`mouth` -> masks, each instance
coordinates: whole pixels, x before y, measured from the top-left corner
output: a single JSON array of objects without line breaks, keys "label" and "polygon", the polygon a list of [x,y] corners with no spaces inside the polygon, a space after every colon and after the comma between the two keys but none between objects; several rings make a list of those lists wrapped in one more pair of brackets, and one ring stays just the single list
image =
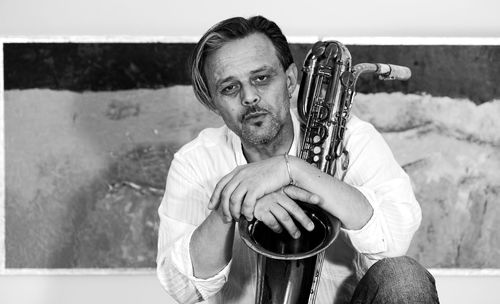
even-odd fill
[{"label": "mouth", "polygon": [[243,121],[247,121],[256,119],[262,116],[267,114],[268,113],[262,111],[260,112],[255,112],[249,113],[245,115],[244,114]]}]

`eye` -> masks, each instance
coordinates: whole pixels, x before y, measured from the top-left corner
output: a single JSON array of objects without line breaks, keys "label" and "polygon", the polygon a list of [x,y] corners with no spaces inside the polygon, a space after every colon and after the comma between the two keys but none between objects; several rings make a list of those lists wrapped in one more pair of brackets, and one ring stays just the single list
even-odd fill
[{"label": "eye", "polygon": [[221,93],[221,94],[226,95],[230,95],[236,93],[238,89],[238,86],[234,84],[230,84],[222,88]]},{"label": "eye", "polygon": [[255,76],[255,81],[258,83],[264,82],[268,80],[269,79],[269,75],[260,75],[256,77]]}]

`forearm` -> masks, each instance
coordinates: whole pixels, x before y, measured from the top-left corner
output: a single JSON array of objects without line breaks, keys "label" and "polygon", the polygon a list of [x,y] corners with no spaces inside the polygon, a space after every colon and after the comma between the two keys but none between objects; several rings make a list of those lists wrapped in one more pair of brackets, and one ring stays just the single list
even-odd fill
[{"label": "forearm", "polygon": [[321,197],[321,202],[319,205],[326,211],[337,217],[341,222],[344,228],[351,230],[361,229],[370,219],[373,213],[373,208],[361,192],[355,188],[321,171],[302,160],[296,157],[290,157],[290,171],[297,186],[317,195]]},{"label": "forearm", "polygon": [[194,231],[189,244],[189,250],[193,266],[193,272],[195,277],[203,279],[209,278],[220,272],[229,262],[232,257],[232,250],[235,226],[234,221],[227,222],[224,219],[221,212],[214,210],[196,230]]},{"label": "forearm", "polygon": [[[404,172],[395,159],[383,138],[371,125],[361,121],[353,115],[346,136],[346,149],[349,153],[349,167],[342,182],[324,173],[302,160],[295,158],[290,158],[293,177],[299,185],[307,190],[317,194],[322,198],[322,207],[339,218],[345,227],[344,231],[357,251],[373,259],[402,255],[406,252],[414,233],[418,228],[422,214],[415,198],[408,175]],[[331,186],[322,186],[327,183]]]}]

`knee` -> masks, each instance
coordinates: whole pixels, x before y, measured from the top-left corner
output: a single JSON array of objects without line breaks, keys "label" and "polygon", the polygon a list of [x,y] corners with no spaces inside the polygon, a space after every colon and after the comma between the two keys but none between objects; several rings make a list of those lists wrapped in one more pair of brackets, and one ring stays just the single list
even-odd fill
[{"label": "knee", "polygon": [[435,285],[435,281],[432,275],[422,266],[418,262],[411,258],[406,256],[383,259],[374,264],[369,270],[367,274],[375,276],[376,280],[380,284],[387,284],[390,286],[395,286],[397,285],[403,287],[408,285],[427,284]]},{"label": "knee", "polygon": [[401,256],[403,257],[387,258],[379,261],[372,266],[369,270],[372,274],[377,276],[378,280],[383,279],[387,279],[391,280],[397,277],[401,280],[401,276],[408,278],[415,278],[430,279],[434,280],[431,274],[422,266],[418,262],[411,258],[406,256]]},{"label": "knee", "polygon": [[[386,301],[386,303],[413,303],[399,300],[415,299],[415,303],[437,303],[437,292],[435,286],[435,281],[432,275],[422,266],[416,261],[409,257],[404,256],[395,258],[387,258],[379,261],[372,266],[365,275],[360,283],[371,289],[375,288],[379,297],[387,299],[400,299],[397,301]],[[427,299],[421,301],[418,299]]]}]

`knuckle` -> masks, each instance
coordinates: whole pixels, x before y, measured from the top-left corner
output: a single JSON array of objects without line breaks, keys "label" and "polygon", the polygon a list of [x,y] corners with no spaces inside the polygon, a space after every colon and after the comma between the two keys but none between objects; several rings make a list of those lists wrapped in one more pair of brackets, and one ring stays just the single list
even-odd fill
[{"label": "knuckle", "polygon": [[240,209],[241,209],[241,213],[246,215],[252,213],[253,210],[250,207],[243,204]]},{"label": "knuckle", "polygon": [[256,213],[255,210],[256,209],[243,209],[239,212],[247,217],[254,217]]},{"label": "knuckle", "polygon": [[280,194],[277,192],[273,192],[265,196],[268,198],[273,201],[276,201],[280,198]]},{"label": "knuckle", "polygon": [[240,199],[239,195],[235,194],[237,193],[232,193],[234,194],[230,195],[229,199],[229,203],[232,207],[236,207],[240,205]]},{"label": "knuckle", "polygon": [[254,209],[254,211],[253,211],[255,216],[264,217],[264,215],[269,213],[269,211],[265,205],[261,204],[257,204]]},{"label": "knuckle", "polygon": [[299,192],[300,188],[297,187],[292,185],[290,185],[285,187],[285,190],[287,194],[297,194],[295,193]]},{"label": "knuckle", "polygon": [[262,206],[262,208],[263,212],[270,213],[271,211],[270,205],[268,204],[266,204]]},{"label": "knuckle", "polygon": [[245,208],[253,209],[255,204],[254,205],[254,201],[247,195],[243,201],[242,203],[242,207]]},{"label": "knuckle", "polygon": [[284,213],[280,218],[281,222],[288,225],[293,223],[293,222],[292,218],[287,214],[289,213]]},{"label": "knuckle", "polygon": [[253,210],[254,214],[261,214],[263,209],[261,204],[256,204]]},{"label": "knuckle", "polygon": [[278,222],[276,220],[272,219],[267,219],[265,222],[266,225],[270,228],[274,230],[275,229],[279,226]]},{"label": "knuckle", "polygon": [[297,212],[294,213],[294,216],[300,221],[305,221],[309,220],[309,218],[305,212],[299,207],[297,207]]},{"label": "knuckle", "polygon": [[257,205],[254,210],[253,212],[255,217],[262,221],[264,221],[266,216],[268,215],[268,212],[261,206]]},{"label": "knuckle", "polygon": [[229,200],[229,203],[231,207],[235,207],[237,205],[237,201],[232,195]]},{"label": "knuckle", "polygon": [[229,194],[227,190],[222,190],[220,194],[221,199],[224,200],[228,200],[230,198]]},{"label": "knuckle", "polygon": [[224,181],[223,183],[224,179],[220,179],[217,183],[215,189],[216,190],[220,190],[222,187],[224,183]]},{"label": "knuckle", "polygon": [[280,225],[278,224],[271,229],[276,233],[281,233],[282,231],[282,229]]},{"label": "knuckle", "polygon": [[296,195],[297,191],[297,188],[294,186],[287,186],[285,189],[286,194],[291,195]]},{"label": "knuckle", "polygon": [[291,204],[291,206],[289,206],[288,211],[292,214],[299,216],[300,216],[302,212],[303,213],[301,208],[297,205],[295,204]]},{"label": "knuckle", "polygon": [[271,229],[275,231],[278,231],[280,227],[279,228],[279,224],[275,223],[272,223],[270,226]]}]

